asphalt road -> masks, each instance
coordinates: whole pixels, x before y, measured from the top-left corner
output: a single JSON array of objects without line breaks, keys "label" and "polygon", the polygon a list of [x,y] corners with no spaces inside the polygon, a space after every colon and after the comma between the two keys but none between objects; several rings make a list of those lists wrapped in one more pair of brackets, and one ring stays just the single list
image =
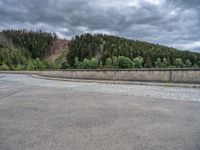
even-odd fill
[{"label": "asphalt road", "polygon": [[33,78],[25,75],[5,75],[0,81],[0,150],[200,150],[200,103],[198,102],[200,98],[199,89],[150,86],[128,85],[114,85],[110,84],[69,82],[45,80]]}]

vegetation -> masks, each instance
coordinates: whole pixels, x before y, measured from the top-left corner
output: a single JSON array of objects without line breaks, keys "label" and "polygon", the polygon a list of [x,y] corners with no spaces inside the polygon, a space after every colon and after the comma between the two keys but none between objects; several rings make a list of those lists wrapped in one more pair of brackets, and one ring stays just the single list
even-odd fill
[{"label": "vegetation", "polygon": [[26,57],[23,53],[23,52],[18,49],[0,48],[0,69],[3,70],[30,70],[45,69],[47,68],[47,64],[46,64],[38,58],[34,59],[30,58],[31,57]]},{"label": "vegetation", "polygon": [[119,56],[118,59],[118,68],[133,68],[133,61],[132,63],[131,59],[127,58],[129,57]]},{"label": "vegetation", "polygon": [[[40,31],[14,30],[6,30],[1,32],[0,33],[0,70],[29,70],[52,69],[67,69],[71,68],[84,69],[113,68],[120,68],[124,69],[129,68],[175,68],[195,68],[200,67],[200,53],[197,53],[189,51],[182,51],[172,48],[151,43],[127,39],[114,36],[99,34],[92,35],[90,34],[84,34],[73,38],[69,44],[69,51],[64,49],[58,53],[53,62],[45,62],[44,59],[46,54],[50,54],[53,52],[48,49],[54,50],[60,43],[56,35],[49,33]],[[68,43],[63,43],[66,41],[62,41],[63,45]],[[58,45],[54,45],[55,42]],[[53,43],[54,47],[51,47]]]},{"label": "vegetation", "polygon": [[143,67],[144,59],[143,58],[139,56],[139,57],[134,58],[133,61],[135,65],[136,68],[142,68]]},{"label": "vegetation", "polygon": [[[190,67],[199,65],[200,57],[200,53],[198,53],[187,51],[181,51],[170,47],[162,46],[157,44],[153,44],[146,42],[131,40],[114,36],[99,34],[92,35],[90,34],[83,34],[85,35],[77,36],[72,39],[69,45],[69,52],[67,56],[68,63],[73,67],[75,67],[75,58],[77,57],[81,63],[85,59],[98,58],[99,62],[101,62],[103,66],[116,68],[116,58],[120,59],[120,65],[122,61],[124,66],[117,66],[120,68],[128,68],[133,67],[140,68],[145,67],[149,68],[154,67],[160,68],[175,67]],[[131,61],[134,63],[127,63]],[[115,62],[115,65],[112,63]],[[182,61],[181,63],[180,58]]]},{"label": "vegetation", "polygon": [[177,68],[181,68],[185,65],[184,64],[181,58],[176,58],[175,61],[175,65]]},{"label": "vegetation", "polygon": [[12,70],[18,66],[19,68],[19,65],[23,67],[24,68],[25,68],[25,64],[27,60],[27,59],[23,53],[21,53],[23,52],[17,49],[1,48],[0,49],[0,65],[2,70],[7,70],[11,69]]},{"label": "vegetation", "polygon": [[101,63],[97,60],[99,59],[93,58],[90,60],[85,58],[83,61],[84,62],[79,62],[79,60],[77,56],[75,59],[75,68],[80,69],[95,69],[99,68],[100,64]]},{"label": "vegetation", "polygon": [[192,65],[191,61],[188,59],[187,59],[185,63],[185,66],[188,68],[190,68]]},{"label": "vegetation", "polygon": [[32,58],[42,58],[47,52],[49,48],[49,47],[53,41],[53,39],[57,38],[58,37],[54,34],[49,33],[40,31],[33,32],[35,31],[19,30],[6,30],[2,31],[2,34],[8,38],[8,39],[12,39],[13,44],[19,48],[23,48],[27,50],[30,54]]},{"label": "vegetation", "polygon": [[[61,54],[59,58],[57,58],[55,62],[51,63],[48,63],[48,64],[44,62],[43,57],[48,53],[49,49],[52,44],[54,40],[57,40],[57,36],[55,34],[39,31],[33,32],[35,31],[19,30],[5,30],[1,32],[0,33],[0,70],[29,70],[50,69],[58,69],[64,67],[66,68],[66,65],[62,65],[62,63],[66,62],[66,52],[65,54]],[[65,52],[64,50],[63,53]]]}]

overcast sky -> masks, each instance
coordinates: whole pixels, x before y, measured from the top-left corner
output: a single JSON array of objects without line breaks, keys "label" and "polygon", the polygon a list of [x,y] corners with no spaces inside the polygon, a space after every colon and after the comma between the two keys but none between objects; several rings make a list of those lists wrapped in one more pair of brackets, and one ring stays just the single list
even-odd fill
[{"label": "overcast sky", "polygon": [[116,35],[126,37],[133,39],[143,40],[170,46],[182,49],[192,50],[200,52],[200,0],[0,0],[0,29],[24,29],[22,28],[36,30],[42,29],[43,30],[57,33],[60,37],[70,38],[75,35],[87,32],[94,33],[103,33]]}]

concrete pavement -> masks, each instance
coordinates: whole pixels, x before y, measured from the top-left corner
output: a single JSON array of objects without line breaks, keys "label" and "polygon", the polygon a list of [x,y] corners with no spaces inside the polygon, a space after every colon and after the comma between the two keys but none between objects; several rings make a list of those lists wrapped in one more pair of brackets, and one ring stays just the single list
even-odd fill
[{"label": "concrete pavement", "polygon": [[[0,150],[75,150],[79,149],[84,150],[175,150],[200,150],[200,103],[195,100],[190,101],[188,98],[183,101],[171,98],[161,98],[150,96],[134,95],[136,86],[130,85],[117,86],[121,87],[122,89],[126,88],[130,92],[120,92],[120,88],[115,88],[115,91],[109,89],[114,87],[110,85],[87,83],[75,83],[37,79],[24,75],[7,75],[0,80]],[[199,99],[196,89],[189,89],[179,88],[175,90],[181,90],[187,94],[188,91]],[[176,92],[169,87],[159,87],[163,93],[171,93],[174,97]],[[154,88],[150,86],[146,86],[144,90],[152,91]],[[106,94],[105,90],[109,91]]]}]

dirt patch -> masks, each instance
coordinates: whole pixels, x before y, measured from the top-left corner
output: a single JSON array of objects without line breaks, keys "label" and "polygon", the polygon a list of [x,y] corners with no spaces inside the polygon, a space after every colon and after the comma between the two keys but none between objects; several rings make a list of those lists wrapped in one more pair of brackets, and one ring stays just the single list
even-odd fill
[{"label": "dirt patch", "polygon": [[50,46],[50,50],[48,52],[44,57],[44,60],[47,62],[53,62],[59,57],[63,54],[64,50],[65,52],[67,48],[68,50],[68,41],[64,39],[55,39],[57,40],[53,41],[52,45]]}]

